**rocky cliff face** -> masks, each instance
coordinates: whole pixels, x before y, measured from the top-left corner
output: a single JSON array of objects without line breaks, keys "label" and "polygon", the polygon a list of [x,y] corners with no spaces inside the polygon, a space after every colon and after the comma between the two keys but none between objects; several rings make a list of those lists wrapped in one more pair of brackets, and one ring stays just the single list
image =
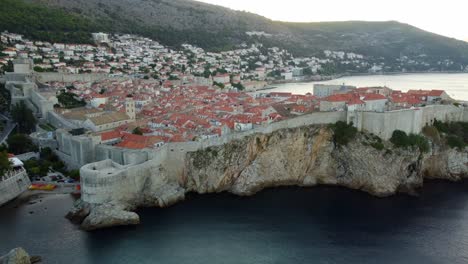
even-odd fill
[{"label": "rocky cliff face", "polygon": [[335,185],[362,190],[380,197],[392,195],[398,192],[413,192],[415,188],[421,187],[425,178],[435,179],[459,180],[468,176],[468,150],[458,151],[434,144],[429,154],[423,154],[416,150],[393,149],[391,143],[383,142],[384,148],[373,148],[368,141],[371,136],[362,134],[346,146],[337,146],[333,141],[332,131],[325,126],[310,126],[300,128],[279,130],[270,134],[257,134],[220,146],[212,147],[186,154],[183,172],[179,175],[171,175],[164,166],[150,169],[151,173],[142,176],[145,183],[137,199],[121,200],[111,204],[101,205],[81,204],[75,214],[85,218],[81,226],[86,229],[92,229],[123,224],[135,224],[139,222],[138,215],[127,211],[142,206],[167,206],[184,199],[185,193],[190,192],[202,193],[229,192],[239,195],[252,195],[265,188],[294,185],[308,187],[322,184]]}]

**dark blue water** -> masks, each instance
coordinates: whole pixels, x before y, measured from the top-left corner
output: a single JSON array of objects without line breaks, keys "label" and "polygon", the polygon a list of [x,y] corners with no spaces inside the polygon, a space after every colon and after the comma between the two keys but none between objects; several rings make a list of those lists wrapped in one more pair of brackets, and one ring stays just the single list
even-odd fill
[{"label": "dark blue water", "polygon": [[5,252],[17,246],[22,246],[33,255],[42,255],[46,263],[116,263],[198,263],[202,264],[219,263],[241,264],[246,263],[367,263],[468,263],[468,183],[452,183],[434,182],[426,185],[419,197],[410,197],[403,195],[385,199],[378,199],[363,193],[339,188],[325,187],[304,189],[296,188],[268,190],[249,198],[240,198],[228,194],[206,195],[192,195],[187,201],[166,209],[147,209],[140,211],[142,222],[140,226],[128,228],[117,228],[90,233],[82,232],[62,217],[71,206],[72,200],[69,196],[48,197],[38,204],[26,205],[14,210],[5,207],[0,209],[0,252]]}]

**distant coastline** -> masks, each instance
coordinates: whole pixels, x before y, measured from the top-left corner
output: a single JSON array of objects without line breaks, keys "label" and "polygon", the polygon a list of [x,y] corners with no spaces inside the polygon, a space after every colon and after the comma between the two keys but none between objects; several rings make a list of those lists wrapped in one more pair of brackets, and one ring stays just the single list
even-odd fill
[{"label": "distant coastline", "polygon": [[317,81],[327,81],[337,79],[344,77],[361,76],[389,75],[399,75],[422,74],[461,74],[468,73],[468,71],[409,71],[405,72],[388,72],[366,73],[345,73],[328,76],[323,76],[317,75],[311,76],[302,80],[277,80],[268,82],[269,85],[277,84],[292,83],[310,82]]},{"label": "distant coastline", "polygon": [[280,80],[268,81],[268,85],[264,88],[255,90],[258,91],[271,90],[279,87],[273,86],[275,85],[302,83],[321,82],[328,81],[337,80],[344,77],[365,76],[371,76],[400,75],[423,74],[468,74],[468,71],[412,71],[408,72],[389,72],[367,73],[346,73],[329,76],[323,76],[317,75],[306,78],[299,80]]}]

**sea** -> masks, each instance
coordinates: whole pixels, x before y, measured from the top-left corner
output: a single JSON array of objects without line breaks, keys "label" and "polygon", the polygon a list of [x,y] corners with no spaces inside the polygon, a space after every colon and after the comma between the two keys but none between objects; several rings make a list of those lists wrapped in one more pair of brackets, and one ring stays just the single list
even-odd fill
[{"label": "sea", "polygon": [[[72,264],[100,263],[105,264],[151,263],[172,264],[292,264],[299,263],[342,264],[419,263],[430,264],[447,263],[454,264],[468,263],[468,181],[456,183],[440,181],[430,181],[414,196],[400,194],[386,198],[377,198],[363,192],[336,187],[322,186],[310,188],[278,188],[265,190],[251,197],[239,197],[226,193],[201,195],[189,194],[186,200],[168,208],[149,208],[138,210],[142,224],[131,227],[121,227],[89,232],[82,231],[63,217],[73,205],[74,198],[68,195],[45,195],[18,206],[13,203],[0,207],[0,255],[16,247],[23,247],[32,255],[42,256],[43,263]],[[395,89],[446,89],[452,97],[462,100],[468,100],[468,74],[411,74],[398,76],[387,76],[349,77],[327,82],[363,86],[386,85]],[[313,84],[283,84],[275,90],[302,93],[312,92]]]},{"label": "sea", "polygon": [[464,101],[468,101],[468,73],[429,73],[425,74],[410,74],[388,75],[354,76],[344,77],[328,81],[320,82],[292,83],[273,85],[268,88],[274,88],[258,92],[291,92],[297,94],[313,93],[313,87],[315,83],[334,84],[342,84],[360,87],[386,86],[392,89],[403,91],[425,89],[445,90],[452,98]]}]

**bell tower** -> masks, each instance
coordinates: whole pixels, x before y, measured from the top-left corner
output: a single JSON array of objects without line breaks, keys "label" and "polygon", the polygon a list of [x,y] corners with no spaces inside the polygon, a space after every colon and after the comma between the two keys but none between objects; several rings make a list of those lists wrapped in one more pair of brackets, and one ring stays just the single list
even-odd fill
[{"label": "bell tower", "polygon": [[134,101],[132,96],[127,96],[125,104],[126,112],[126,113],[130,118],[131,120],[135,120],[136,118],[135,101]]}]

